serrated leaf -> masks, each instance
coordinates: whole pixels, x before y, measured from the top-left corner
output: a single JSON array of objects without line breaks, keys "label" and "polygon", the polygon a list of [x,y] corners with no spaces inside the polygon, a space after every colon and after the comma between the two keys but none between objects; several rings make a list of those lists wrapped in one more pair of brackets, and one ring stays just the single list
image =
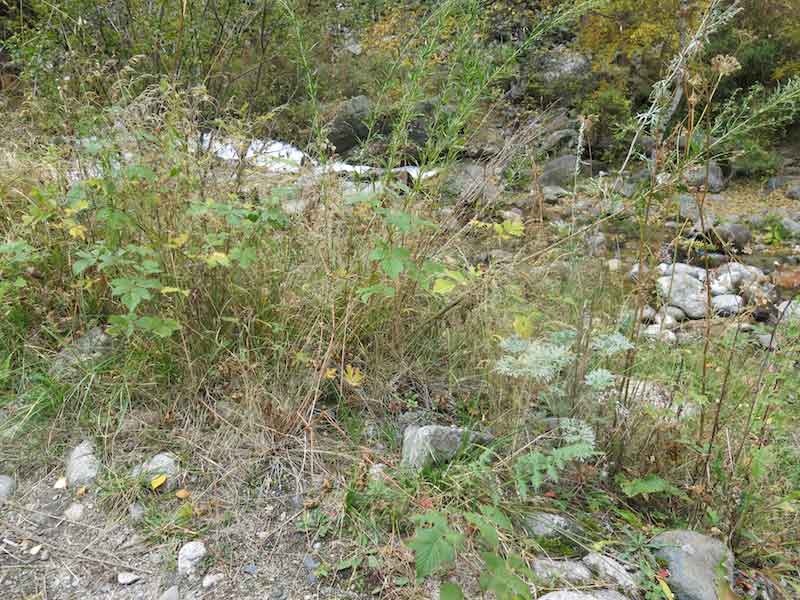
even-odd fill
[{"label": "serrated leaf", "polygon": [[150,489],[154,491],[164,485],[167,480],[167,476],[164,474],[159,474],[151,479],[149,483]]},{"label": "serrated leaf", "polygon": [[357,387],[361,386],[364,380],[364,375],[358,367],[354,368],[352,365],[348,364],[344,370],[343,377],[346,382],[353,387]]},{"label": "serrated leaf", "polygon": [[464,516],[468,522],[474,526],[479,531],[481,538],[489,548],[494,549],[499,545],[499,539],[497,531],[493,524],[482,516],[475,513],[468,512],[464,514]]},{"label": "serrated leaf", "polygon": [[482,505],[479,507],[482,514],[496,526],[499,528],[509,530],[509,531],[513,529],[513,525],[510,520],[501,510],[496,507],[488,505]]},{"label": "serrated leaf", "polygon": [[450,529],[444,516],[433,511],[413,518],[418,524],[429,523],[430,527],[417,527],[414,538],[406,544],[415,552],[416,573],[418,578],[423,578],[433,573],[443,565],[452,563],[455,559],[457,549],[463,544],[463,536]]}]

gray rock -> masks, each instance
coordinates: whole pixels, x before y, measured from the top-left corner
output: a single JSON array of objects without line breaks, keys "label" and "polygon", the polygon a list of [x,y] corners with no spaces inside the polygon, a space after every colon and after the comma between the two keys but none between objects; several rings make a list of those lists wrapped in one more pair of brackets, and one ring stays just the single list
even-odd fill
[{"label": "gray rock", "polygon": [[706,315],[707,305],[706,291],[703,283],[696,279],[684,273],[676,273],[675,275],[660,277],[657,281],[658,290],[665,303],[680,308],[690,319],[700,319]]},{"label": "gray rock", "polygon": [[172,586],[166,590],[159,596],[159,600],[180,600],[180,594],[178,586]]},{"label": "gray rock", "polygon": [[705,269],[683,263],[676,263],[672,264],[664,263],[660,263],[657,268],[658,272],[665,276],[671,276],[673,273],[678,274],[684,274],[701,281],[705,281],[706,274]]},{"label": "gray rock", "polygon": [[739,291],[744,285],[765,280],[765,274],[757,267],[734,262],[729,262],[714,269],[711,273],[712,293],[716,290],[727,290],[721,293],[729,293]]},{"label": "gray rock", "polygon": [[[708,191],[715,193],[723,191],[726,185],[725,177],[719,164],[712,160],[709,162],[707,170],[706,165],[701,165],[688,169],[685,174],[685,180],[688,186],[698,188],[705,186]],[[706,175],[707,177],[707,186],[706,183]]]},{"label": "gray rock", "polygon": [[139,503],[132,503],[129,507],[128,511],[130,520],[134,523],[140,522],[144,517],[145,513],[145,509],[143,505]]},{"label": "gray rock", "polygon": [[84,513],[84,506],[80,503],[75,502],[70,504],[64,512],[64,517],[68,520],[73,522],[77,522],[83,519]]},{"label": "gray rock", "polygon": [[311,555],[305,555],[303,559],[303,565],[306,571],[306,579],[309,585],[316,585],[318,581],[317,570],[320,566],[321,563]]},{"label": "gray rock", "polygon": [[14,495],[16,488],[16,482],[14,478],[10,476],[6,475],[0,475],[0,501],[10,498]]},{"label": "gray rock", "polygon": [[800,184],[794,185],[787,189],[785,193],[786,197],[793,200],[800,200]]},{"label": "gray rock", "polygon": [[490,203],[495,203],[504,191],[500,178],[489,170],[487,166],[473,161],[465,161],[456,164],[449,172],[443,183],[443,191],[449,196],[457,198],[468,197]]},{"label": "gray rock", "polygon": [[100,470],[100,463],[94,453],[94,446],[90,440],[84,440],[69,453],[66,463],[66,478],[68,486],[73,487],[78,487],[88,485],[94,482]]},{"label": "gray rock", "polygon": [[549,204],[555,204],[562,198],[570,196],[570,192],[559,186],[546,185],[542,187],[543,198],[545,202]]},{"label": "gray rock", "polygon": [[63,348],[54,358],[48,373],[57,380],[65,380],[80,374],[84,370],[108,358],[114,352],[113,339],[101,327],[95,327]]},{"label": "gray rock", "polygon": [[642,330],[640,334],[642,338],[658,341],[667,344],[675,344],[677,340],[675,333],[671,330],[666,328],[659,324],[655,324],[653,325],[649,325]]},{"label": "gray rock", "polygon": [[[640,265],[638,262],[633,265],[628,273],[628,277],[630,280],[635,282],[638,281],[640,274]],[[649,270],[646,264],[642,268],[644,274],[647,274]]]},{"label": "gray rock", "polygon": [[417,470],[422,469],[434,463],[443,463],[452,459],[464,445],[475,443],[487,443],[491,442],[491,436],[459,428],[431,425],[430,426],[418,427],[411,426],[406,429],[404,435],[402,464]]},{"label": "gray rock", "polygon": [[625,596],[614,590],[575,591],[569,590],[559,590],[541,596],[538,600],[628,600]]},{"label": "gray rock", "polygon": [[537,81],[541,87],[544,94],[548,97],[558,96],[567,97],[573,95],[589,82],[593,76],[590,61],[587,57],[570,47],[563,45],[559,45],[538,56],[534,61],[533,70]]},{"label": "gray rock", "polygon": [[776,350],[778,346],[776,338],[770,333],[766,333],[764,334],[759,334],[755,336],[756,340],[761,347],[766,350],[772,351]]},{"label": "gray rock", "polygon": [[789,235],[793,238],[800,238],[800,222],[799,222],[788,217],[784,217],[781,221],[783,227]]},{"label": "gray rock", "polygon": [[593,578],[590,570],[585,565],[580,562],[571,560],[557,560],[546,558],[535,558],[531,564],[531,569],[537,579],[543,583],[549,585],[567,583],[577,585],[583,585],[591,582]]},{"label": "gray rock", "polygon": [[[678,319],[672,314],[676,311],[680,311],[682,317],[685,321],[685,313],[674,307],[666,307],[661,307],[655,316],[654,322],[660,326],[663,329],[672,331],[678,327],[679,323]],[[671,308],[676,309],[674,310],[668,310]]]},{"label": "gray rock", "polygon": [[677,600],[717,600],[718,578],[717,570],[721,565],[729,583],[733,582],[733,570],[734,558],[732,552],[719,540],[689,530],[670,530],[657,535],[651,542],[656,557],[665,561],[670,573],[669,584]]},{"label": "gray rock", "polygon": [[607,240],[605,235],[601,232],[598,232],[591,235],[587,236],[586,240],[587,252],[589,256],[597,257],[606,255],[608,251],[607,248]]},{"label": "gray rock", "polygon": [[715,227],[714,231],[719,241],[726,245],[730,245],[741,253],[752,240],[752,234],[746,226],[736,223],[726,223]]},{"label": "gray rock", "polygon": [[[544,164],[542,168],[542,173],[539,179],[540,186],[565,187],[570,188],[573,186],[576,168],[576,156],[573,154],[567,154],[553,159]],[[582,160],[578,170],[579,176],[586,176],[591,173],[591,169],[588,163]]]},{"label": "gray rock", "polygon": [[641,322],[647,324],[652,324],[656,322],[657,314],[656,310],[649,305],[645,305],[642,309],[641,316]]},{"label": "gray rock", "polygon": [[166,475],[167,479],[163,485],[158,488],[159,491],[172,491],[177,487],[179,470],[178,461],[177,457],[171,453],[165,452],[154,455],[149,461],[137,466],[133,470],[132,475],[136,478],[144,479],[148,481],[159,475]]},{"label": "gray rock", "polygon": [[129,572],[120,572],[117,576],[117,582],[121,585],[130,585],[137,582],[141,579],[141,575],[137,573]]},{"label": "gray rock", "polygon": [[339,154],[343,153],[353,148],[361,141],[367,138],[369,131],[368,120],[372,107],[370,100],[364,95],[348,99],[340,104],[332,121],[328,127],[327,138]]},{"label": "gray rock", "polygon": [[219,583],[224,580],[225,576],[223,573],[207,574],[202,580],[202,587],[205,589],[211,588]]},{"label": "gray rock", "polygon": [[769,193],[800,183],[800,178],[788,176],[776,176],[769,178],[765,186],[767,193]]},{"label": "gray rock", "polygon": [[592,572],[597,574],[600,578],[613,584],[627,593],[631,594],[635,594],[639,587],[636,580],[625,568],[622,564],[612,558],[595,552],[591,552],[581,560]]},{"label": "gray rock", "polygon": [[555,539],[560,537],[574,535],[580,532],[580,527],[575,521],[570,518],[560,514],[542,511],[538,511],[526,516],[522,524],[523,529],[532,537],[546,539]]},{"label": "gray rock", "polygon": [[782,315],[781,320],[784,323],[800,321],[800,302],[787,300],[779,304],[778,307],[779,314]]},{"label": "gray rock", "polygon": [[712,306],[715,313],[721,316],[732,316],[738,314],[744,308],[744,301],[741,296],[730,294],[725,294],[712,297]]},{"label": "gray rock", "polygon": [[201,566],[201,564],[207,553],[206,547],[202,541],[196,540],[184,544],[180,549],[178,555],[178,561],[177,566],[179,575],[185,577],[189,577],[197,574]]}]

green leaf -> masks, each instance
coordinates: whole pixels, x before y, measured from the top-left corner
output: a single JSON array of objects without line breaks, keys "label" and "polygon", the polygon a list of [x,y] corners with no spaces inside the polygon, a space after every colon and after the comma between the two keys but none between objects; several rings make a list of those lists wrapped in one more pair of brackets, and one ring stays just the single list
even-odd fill
[{"label": "green leaf", "polygon": [[501,529],[512,530],[513,526],[510,520],[501,510],[494,506],[486,505],[480,505],[480,512],[496,526]]},{"label": "green leaf", "polygon": [[456,282],[449,278],[444,278],[444,277],[435,280],[434,284],[432,289],[433,293],[441,295],[446,295],[450,293],[456,286]]},{"label": "green leaf", "polygon": [[373,295],[379,295],[386,298],[390,298],[394,297],[396,293],[396,289],[393,287],[380,284],[358,289],[357,292],[362,302],[366,304]]},{"label": "green leaf", "polygon": [[446,582],[441,584],[439,592],[439,596],[440,600],[463,600],[464,598],[463,594],[459,586],[450,582]]},{"label": "green leaf", "polygon": [[491,549],[496,549],[499,544],[499,538],[497,530],[493,524],[482,516],[472,512],[464,513],[464,516],[468,522],[477,528],[484,543]]},{"label": "green leaf", "polygon": [[145,316],[138,319],[136,323],[143,330],[151,332],[162,338],[166,338],[170,336],[175,332],[181,329],[181,325],[174,319],[165,319],[154,317]]},{"label": "green leaf", "polygon": [[143,301],[151,299],[152,296],[149,290],[163,287],[157,279],[137,278],[118,278],[111,281],[112,295],[118,296],[131,313],[135,311],[139,304]]},{"label": "green leaf", "polygon": [[455,559],[456,553],[463,543],[463,536],[450,529],[444,516],[434,511],[421,516],[417,516],[412,519],[420,525],[429,523],[430,527],[417,527],[414,538],[407,543],[408,547],[415,551],[416,573],[418,578],[423,578],[433,573],[443,565],[452,563]]},{"label": "green leaf", "polygon": [[650,494],[663,493],[670,495],[681,495],[680,490],[670,483],[654,474],[652,474],[642,479],[628,480],[622,481],[621,486],[622,491],[630,498],[641,495],[647,498]]}]

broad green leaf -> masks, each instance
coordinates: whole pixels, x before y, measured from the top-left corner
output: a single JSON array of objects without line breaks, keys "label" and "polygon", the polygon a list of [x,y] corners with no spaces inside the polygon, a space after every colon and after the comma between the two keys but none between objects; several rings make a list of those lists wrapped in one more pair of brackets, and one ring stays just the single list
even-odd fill
[{"label": "broad green leaf", "polygon": [[499,544],[499,539],[497,531],[494,525],[482,516],[471,512],[469,512],[464,514],[465,519],[476,528],[477,528],[484,543],[491,549],[496,549]]},{"label": "broad green leaf", "polygon": [[[434,573],[437,569],[446,564],[450,564],[455,560],[456,552],[463,543],[463,536],[449,528],[445,517],[439,513],[431,512],[413,518],[418,524],[414,538],[406,544],[415,552],[416,572],[418,578],[423,578]],[[422,527],[423,524],[429,524],[431,527]]]},{"label": "broad green leaf", "polygon": [[180,324],[176,320],[145,316],[138,319],[136,324],[143,329],[153,333],[159,337],[166,338],[170,336],[181,328]]},{"label": "broad green leaf", "polygon": [[442,295],[446,295],[450,293],[456,286],[456,282],[451,279],[446,277],[442,277],[435,280],[432,291],[436,294]]}]

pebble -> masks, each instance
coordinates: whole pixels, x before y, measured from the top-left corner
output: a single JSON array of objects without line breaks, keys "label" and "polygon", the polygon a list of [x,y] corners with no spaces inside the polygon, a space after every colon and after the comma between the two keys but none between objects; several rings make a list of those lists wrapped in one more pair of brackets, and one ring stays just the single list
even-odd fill
[{"label": "pebble", "polygon": [[73,487],[85,486],[93,483],[99,472],[100,464],[94,453],[94,446],[90,440],[85,440],[69,453],[66,464],[66,481],[68,486]]},{"label": "pebble", "polygon": [[12,497],[16,489],[16,481],[11,477],[7,475],[0,475],[0,500],[6,499]]},{"label": "pebble", "polygon": [[303,559],[303,564],[307,572],[306,578],[309,585],[315,585],[318,580],[316,573],[317,570],[320,566],[320,562],[310,555],[306,555]]},{"label": "pebble", "polygon": [[133,476],[137,478],[145,478],[149,480],[159,475],[164,475],[168,478],[158,489],[158,491],[168,492],[173,490],[177,487],[179,470],[177,457],[170,453],[164,452],[155,455],[148,461],[134,468],[133,472]]},{"label": "pebble", "polygon": [[180,595],[179,591],[178,586],[172,586],[166,590],[159,596],[159,600],[180,600]]},{"label": "pebble", "polygon": [[121,585],[130,585],[138,581],[142,578],[139,574],[131,572],[120,572],[117,576],[117,582]]},{"label": "pebble", "polygon": [[255,564],[247,564],[249,565],[245,565],[242,569],[243,572],[250,575],[255,575],[257,571],[257,568]]},{"label": "pebble", "polygon": [[223,580],[225,576],[221,573],[214,574],[209,574],[204,577],[202,581],[202,587],[206,589],[214,586]]},{"label": "pebble", "polygon": [[64,516],[67,520],[75,522],[82,520],[84,513],[84,508],[83,504],[79,503],[71,503],[64,512]]},{"label": "pebble", "polygon": [[178,555],[178,574],[181,576],[192,576],[196,573],[207,553],[206,547],[202,541],[196,540],[184,544],[180,549]]},{"label": "pebble", "polygon": [[129,515],[131,521],[135,523],[140,521],[144,518],[145,510],[144,506],[139,503],[132,503],[129,507],[128,511]]}]

